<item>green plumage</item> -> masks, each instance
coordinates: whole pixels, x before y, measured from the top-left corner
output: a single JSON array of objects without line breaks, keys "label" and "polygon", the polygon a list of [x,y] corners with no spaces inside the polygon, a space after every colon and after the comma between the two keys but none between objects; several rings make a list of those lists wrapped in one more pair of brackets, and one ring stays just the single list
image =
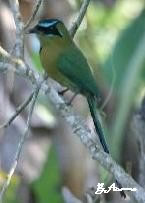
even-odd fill
[{"label": "green plumage", "polygon": [[109,154],[109,150],[106,143],[104,134],[103,129],[99,120],[97,109],[97,103],[96,98],[100,97],[93,71],[89,65],[87,60],[83,54],[73,41],[63,23],[59,23],[55,26],[62,32],[59,32],[65,36],[60,37],[56,35],[52,36],[48,36],[41,33],[38,35],[41,43],[41,47],[40,56],[42,64],[49,76],[61,84],[75,91],[82,93],[87,99],[92,117],[94,122],[95,128],[98,135],[101,143],[105,152]]},{"label": "green plumage", "polygon": [[77,86],[77,88],[80,92],[86,96],[90,110],[90,112],[92,116],[96,131],[98,135],[103,148],[106,153],[110,153],[106,143],[104,135],[103,129],[100,122],[99,117],[97,110],[97,103],[96,98],[99,96],[98,93],[99,92],[97,88],[95,78],[94,80],[93,72],[86,59],[80,50],[75,46],[75,47],[70,50],[72,51],[67,51],[60,55],[57,65],[60,72],[64,75]]},{"label": "green plumage", "polygon": [[79,49],[75,46],[68,50],[66,50],[60,55],[58,59],[57,64],[59,71],[63,74],[71,81],[75,84],[82,94],[89,92],[92,93],[94,95],[99,96],[98,93],[99,92],[96,85],[96,82],[93,75],[94,75],[93,71],[89,65],[88,64],[87,60]]}]

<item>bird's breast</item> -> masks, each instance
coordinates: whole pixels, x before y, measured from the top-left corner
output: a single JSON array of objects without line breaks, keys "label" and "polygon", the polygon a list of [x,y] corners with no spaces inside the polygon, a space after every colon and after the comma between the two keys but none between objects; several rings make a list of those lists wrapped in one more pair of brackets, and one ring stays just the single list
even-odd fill
[{"label": "bird's breast", "polygon": [[48,74],[48,76],[60,83],[60,84],[69,88],[72,88],[73,86],[72,82],[60,72],[57,66],[57,61],[58,61],[60,56],[62,53],[63,49],[60,48],[60,46],[58,46],[58,44],[51,46],[51,43],[49,46],[45,46],[41,49],[40,54],[40,59],[43,67]]}]

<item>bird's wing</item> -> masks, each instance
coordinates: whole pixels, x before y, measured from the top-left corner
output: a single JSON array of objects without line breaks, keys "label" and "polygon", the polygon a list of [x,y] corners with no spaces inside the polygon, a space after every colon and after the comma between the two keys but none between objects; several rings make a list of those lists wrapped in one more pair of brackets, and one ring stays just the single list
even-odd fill
[{"label": "bird's wing", "polygon": [[78,87],[79,90],[83,92],[86,91],[92,93],[96,95],[98,94],[95,78],[94,79],[93,73],[86,59],[80,50],[76,48],[74,48],[70,50],[65,52],[63,55],[61,55],[58,61],[58,67],[59,71],[63,74]]}]

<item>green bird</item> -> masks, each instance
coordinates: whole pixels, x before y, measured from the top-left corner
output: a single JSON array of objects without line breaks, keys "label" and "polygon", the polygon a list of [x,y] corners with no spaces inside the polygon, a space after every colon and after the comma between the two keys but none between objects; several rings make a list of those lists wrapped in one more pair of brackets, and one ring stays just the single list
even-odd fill
[{"label": "green bird", "polygon": [[98,94],[98,90],[94,76],[93,69],[89,65],[86,58],[74,42],[64,24],[60,20],[54,19],[45,19],[40,21],[34,28],[30,29],[29,33],[36,33],[40,41],[40,57],[42,65],[45,70],[48,74],[48,76],[60,83],[62,85],[76,92],[83,94],[87,99],[92,117],[94,122],[95,128],[98,135],[101,143],[105,152],[109,154],[109,150],[106,143],[104,135],[98,116],[96,109],[97,109],[96,103],[96,99],[99,95]]},{"label": "green bird", "polygon": [[81,51],[76,45],[70,35],[68,31],[63,22],[57,19],[43,19],[38,22],[38,24],[28,31],[31,33],[36,33],[40,41],[40,57],[42,65],[49,77],[50,77],[58,82],[62,85],[76,92],[83,94],[87,99],[91,115],[93,119],[94,125],[97,133],[99,137],[100,142],[105,152],[109,154],[109,150],[106,142],[104,134],[103,129],[99,120],[99,117],[97,109],[97,99],[99,96],[99,91],[96,84],[95,75],[93,71],[86,58]]}]

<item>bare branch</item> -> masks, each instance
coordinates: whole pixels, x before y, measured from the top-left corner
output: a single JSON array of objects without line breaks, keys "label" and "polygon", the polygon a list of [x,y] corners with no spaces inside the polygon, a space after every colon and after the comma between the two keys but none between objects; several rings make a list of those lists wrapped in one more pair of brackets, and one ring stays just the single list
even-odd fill
[{"label": "bare branch", "polygon": [[4,195],[10,183],[12,177],[14,173],[17,166],[20,155],[22,149],[23,143],[24,145],[25,140],[29,135],[29,131],[32,115],[34,108],[37,98],[37,97],[39,93],[39,89],[40,91],[41,86],[45,79],[41,82],[40,82],[38,86],[37,86],[33,95],[32,102],[29,110],[27,122],[26,127],[18,145],[14,160],[11,167],[9,172],[7,176],[7,178],[3,185],[2,189],[0,193],[0,202],[2,202],[3,198]]},{"label": "bare branch", "polygon": [[[81,141],[89,151],[89,152],[92,156],[92,158],[98,161],[104,168],[108,170],[123,187],[128,188],[136,188],[137,190],[138,191],[128,192],[132,197],[139,202],[145,202],[145,190],[139,185],[135,182],[133,178],[124,171],[111,157],[111,156],[106,153],[101,149],[99,144],[91,138],[95,136],[89,129],[86,125],[82,118],[80,116],[73,112],[72,108],[66,106],[64,101],[59,96],[56,92],[55,89],[51,88],[48,88],[47,91],[49,98],[53,103],[56,107],[63,118],[69,123],[73,130],[74,134],[78,136],[79,137]],[[49,87],[52,85],[50,84],[49,83]]]},{"label": "bare branch", "polygon": [[0,126],[0,130],[2,128],[7,128],[9,125],[10,127],[10,125],[15,119],[28,105],[31,101],[35,92],[32,92],[28,98],[17,108],[16,109],[15,113],[11,116],[7,122]]},{"label": "bare branch", "polygon": [[8,60],[8,64],[5,62],[0,62],[0,72],[6,72],[9,68],[9,64],[11,65],[13,64],[16,66],[11,66],[17,74],[22,76],[29,77],[29,79],[30,79],[32,83],[36,83],[36,81],[35,77],[39,77],[35,75],[38,75],[34,73],[30,68],[22,59],[18,58],[15,57],[10,54],[4,49],[0,46],[0,56],[4,57],[3,58]]},{"label": "bare branch", "polygon": [[28,20],[24,27],[24,31],[25,30],[30,26],[31,22],[33,22],[34,19],[39,9],[42,2],[42,0],[37,0],[37,4],[36,2],[33,12],[32,10],[32,14]]},{"label": "bare branch", "polygon": [[0,54],[1,56],[9,61],[10,61],[16,65],[17,66],[15,67],[20,66],[22,67],[20,68],[25,67],[25,63],[19,58],[17,58],[8,53],[7,51],[0,46]]},{"label": "bare branch", "polygon": [[23,23],[21,19],[21,16],[19,8],[19,4],[18,0],[9,0],[13,14],[16,26],[16,42],[12,51],[12,53],[15,52],[15,56],[18,57],[23,58],[24,56],[24,37],[22,31],[23,27]]},{"label": "bare branch", "polygon": [[79,27],[86,13],[88,6],[90,2],[90,0],[84,0],[82,4],[78,15],[75,21],[72,25],[71,29],[70,30],[70,34],[72,37],[73,38],[77,31],[77,30]]}]

